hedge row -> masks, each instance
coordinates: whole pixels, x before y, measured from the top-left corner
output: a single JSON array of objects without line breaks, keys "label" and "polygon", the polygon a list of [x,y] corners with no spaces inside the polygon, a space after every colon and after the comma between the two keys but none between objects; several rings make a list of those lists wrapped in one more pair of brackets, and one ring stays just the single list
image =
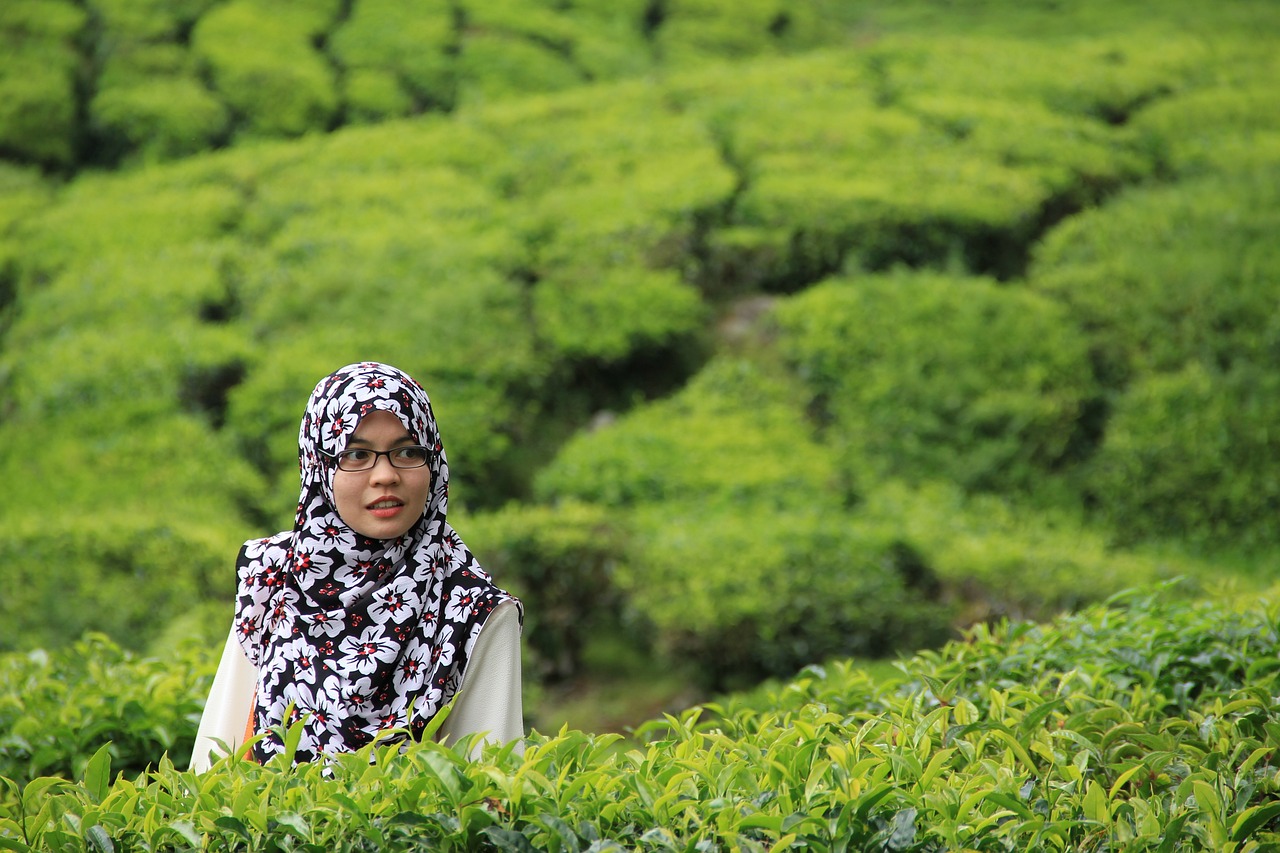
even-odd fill
[{"label": "hedge row", "polygon": [[375,122],[644,74],[657,68],[801,49],[837,41],[839,30],[816,26],[818,0],[793,3],[763,0],[747,11],[729,3],[578,3],[561,6],[533,0],[407,5],[375,0],[278,4],[257,0],[158,2],[153,0],[13,0],[0,15],[0,156],[61,171],[175,159],[247,139],[323,133],[341,125]]},{"label": "hedge row", "polygon": [[[1132,244],[1134,273],[1163,242],[1144,242],[1141,210],[1162,205],[1193,224],[1233,209],[1264,222],[1271,192],[1238,177],[1203,174],[1179,208],[1176,187],[1143,189],[1062,225],[1036,255],[1028,285],[1017,274],[1036,237],[1058,217],[1171,166],[1139,107],[1248,77],[1249,50],[1206,53],[1202,42],[1137,31],[1122,57],[1097,70],[1115,36],[1057,41],[1043,47],[1084,82],[1069,87],[1015,40],[886,38],[865,49],[835,50],[458,109],[451,117],[359,128],[292,142],[266,142],[127,174],[83,176],[48,198],[31,191],[5,198],[3,283],[11,294],[0,358],[4,394],[0,467],[17,482],[49,470],[37,495],[15,490],[0,497],[14,530],[67,529],[110,508],[174,531],[191,524],[234,541],[288,524],[293,510],[296,420],[312,383],[342,362],[383,358],[421,375],[436,400],[455,475],[454,508],[478,511],[535,495],[548,502],[570,497],[636,516],[635,537],[609,551],[638,602],[649,564],[684,605],[665,612],[656,594],[630,613],[672,657],[718,648],[771,611],[761,578],[790,561],[812,562],[830,543],[876,571],[833,578],[851,601],[873,586],[894,602],[909,592],[916,563],[942,584],[899,640],[931,636],[942,612],[996,589],[984,565],[1053,565],[1054,584],[1026,583],[1026,610],[1072,601],[1070,571],[1104,575],[1107,534],[1032,514],[1025,530],[1003,531],[979,545],[980,490],[1032,496],[1072,519],[1092,500],[1115,527],[1144,536],[1199,518],[1189,511],[1120,505],[1109,484],[1152,475],[1148,461],[1125,459],[1124,434],[1144,435],[1142,399],[1104,370],[1108,327],[1086,313],[1091,285],[1055,292],[1053,282],[1086,277],[1080,246],[1117,264]],[[783,299],[739,358],[719,358],[685,394],[647,410],[637,406],[684,383],[715,344],[709,328],[731,295],[805,289],[837,269],[838,280]],[[964,524],[949,538],[906,537],[907,517],[859,518],[903,479],[924,506],[936,477],[960,483]],[[860,629],[796,616],[787,653],[758,666],[780,673],[816,650],[870,649],[883,613],[859,614]],[[1255,231],[1197,248],[1217,276],[1235,271],[1248,294],[1266,294],[1271,260]],[[741,535],[766,555],[751,578],[734,555],[675,551],[695,520],[723,542]],[[1239,439],[1215,458],[1243,467],[1266,451],[1264,405],[1239,418]],[[739,574],[755,593],[724,622],[705,616],[705,602]],[[1266,483],[1205,502],[1220,516],[1266,506]],[[613,427],[580,437],[541,475],[545,461],[600,410],[632,410]],[[545,638],[546,667],[567,672],[576,640],[557,627]],[[238,2],[190,19],[196,43],[249,8]],[[142,526],[93,527],[115,553],[129,553]],[[778,596],[806,615],[812,580],[794,573]],[[1192,495],[1172,455],[1163,493]],[[1226,404],[1180,433],[1190,450]],[[1260,345],[1254,313],[1242,326],[1241,353]],[[292,24],[314,36],[329,6]],[[1133,114],[1127,126],[1104,120],[1117,103]],[[86,447],[104,461],[67,466]],[[1161,302],[1158,285],[1124,294]],[[1133,239],[1121,246],[1105,236],[1118,225]],[[708,561],[705,581],[677,576]],[[1257,522],[1257,543],[1275,542],[1265,523]],[[907,275],[892,268],[921,265],[939,270]],[[910,407],[883,388],[910,391]],[[12,569],[40,579],[38,564]],[[1135,557],[1146,577],[1160,567]],[[789,523],[766,529],[771,511]],[[13,553],[35,553],[24,537]]]},{"label": "hedge row", "polygon": [[[606,850],[777,849],[932,851],[942,849],[1264,850],[1280,841],[1275,754],[1280,738],[1275,684],[1280,643],[1275,610],[1239,610],[1221,601],[1196,606],[1132,597],[1044,626],[1009,622],[903,662],[903,678],[878,684],[845,662],[810,668],[788,682],[644,726],[635,745],[564,729],[552,736],[531,732],[524,753],[490,747],[478,762],[467,758],[468,744],[372,747],[326,764],[291,768],[279,757],[266,767],[229,758],[201,777],[180,771],[159,753],[147,774],[121,772],[108,747],[81,756],[75,781],[53,776],[0,781],[0,838],[10,850],[184,849],[213,848],[332,850],[504,849]],[[154,703],[143,708],[157,722],[164,711]]]}]

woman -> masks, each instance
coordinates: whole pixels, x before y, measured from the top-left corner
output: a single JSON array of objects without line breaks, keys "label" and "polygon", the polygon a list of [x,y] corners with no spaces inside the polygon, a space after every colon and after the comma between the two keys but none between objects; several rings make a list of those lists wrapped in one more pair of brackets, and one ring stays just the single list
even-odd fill
[{"label": "woman", "polygon": [[436,734],[443,740],[479,732],[480,742],[519,740],[523,735],[519,642],[522,613],[519,601],[494,585],[446,519],[448,467],[427,393],[412,377],[387,364],[365,363],[344,367],[319,382],[312,394],[299,433],[301,492],[293,529],[245,543],[238,556],[236,615],[197,735],[191,768],[203,772],[222,752],[218,740],[234,751],[256,732],[265,734],[252,748],[260,762],[284,750],[278,727],[303,723],[295,761],[361,748],[389,729],[406,729],[420,737],[430,720],[453,699],[453,706]]}]

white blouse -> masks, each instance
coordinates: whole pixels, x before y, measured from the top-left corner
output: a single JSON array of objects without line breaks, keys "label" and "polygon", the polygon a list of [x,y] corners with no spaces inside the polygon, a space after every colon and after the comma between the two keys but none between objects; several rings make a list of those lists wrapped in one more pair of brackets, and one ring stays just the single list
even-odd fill
[{"label": "white blouse", "polygon": [[[497,606],[487,619],[476,641],[469,660],[462,686],[438,732],[437,739],[442,742],[453,742],[469,734],[481,734],[472,751],[474,758],[486,743],[520,741],[524,736],[520,647],[520,625],[516,603],[508,601]],[[256,672],[236,638],[233,628],[227,639],[198,728],[191,763],[191,770],[201,774],[225,753],[219,741],[233,752],[244,742],[256,683]]]}]

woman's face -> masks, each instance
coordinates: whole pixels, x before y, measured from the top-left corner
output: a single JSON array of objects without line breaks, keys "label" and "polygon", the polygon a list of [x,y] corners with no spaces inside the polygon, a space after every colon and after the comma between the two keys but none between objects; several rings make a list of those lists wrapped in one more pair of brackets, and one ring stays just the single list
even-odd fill
[{"label": "woman's face", "polygon": [[[389,456],[378,456],[374,467],[361,471],[334,470],[333,490],[336,510],[344,522],[359,534],[376,539],[392,539],[404,534],[423,516],[430,493],[431,471],[429,466],[414,468],[397,468],[391,465]],[[345,450],[362,449],[376,451],[388,451],[394,448],[418,443],[395,415],[386,411],[374,410],[362,419],[348,441]]]}]

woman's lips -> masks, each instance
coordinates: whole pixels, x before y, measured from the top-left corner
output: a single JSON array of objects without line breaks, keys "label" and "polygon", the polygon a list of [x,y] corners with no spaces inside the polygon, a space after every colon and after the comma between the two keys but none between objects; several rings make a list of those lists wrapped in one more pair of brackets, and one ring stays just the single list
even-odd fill
[{"label": "woman's lips", "polygon": [[376,517],[385,519],[395,517],[404,507],[404,503],[397,498],[391,497],[382,497],[367,506],[367,510]]}]

